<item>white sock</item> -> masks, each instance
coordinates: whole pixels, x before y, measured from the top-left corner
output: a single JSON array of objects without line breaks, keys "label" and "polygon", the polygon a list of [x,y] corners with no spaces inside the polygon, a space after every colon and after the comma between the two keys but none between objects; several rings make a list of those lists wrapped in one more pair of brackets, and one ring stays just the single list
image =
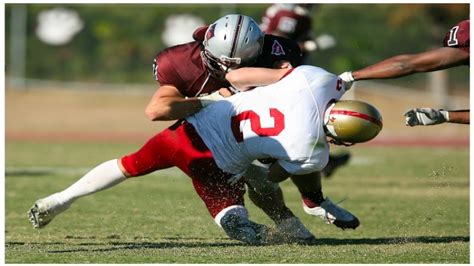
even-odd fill
[{"label": "white sock", "polygon": [[126,179],[125,175],[123,174],[118,165],[118,159],[114,159],[103,163],[97,166],[91,170],[76,182],[66,189],[56,194],[57,199],[64,203],[70,204],[71,203],[78,198],[94,193],[98,192],[116,185],[120,183]]},{"label": "white sock", "polygon": [[221,223],[221,219],[227,214],[233,214],[243,218],[248,219],[248,212],[247,210],[244,206],[240,205],[232,205],[228,207],[227,207],[222,210],[215,216],[214,220],[219,227],[222,227]]}]

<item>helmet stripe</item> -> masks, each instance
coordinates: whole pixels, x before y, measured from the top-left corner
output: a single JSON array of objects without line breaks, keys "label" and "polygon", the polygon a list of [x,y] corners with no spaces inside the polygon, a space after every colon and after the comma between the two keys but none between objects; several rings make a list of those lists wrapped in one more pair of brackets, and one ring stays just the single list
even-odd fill
[{"label": "helmet stripe", "polygon": [[237,24],[237,29],[236,29],[232,43],[231,52],[229,57],[232,58],[234,58],[237,47],[237,43],[239,36],[239,35],[241,31],[243,19],[244,18],[243,15],[239,15],[238,21]]},{"label": "helmet stripe", "polygon": [[340,114],[341,115],[347,115],[357,117],[371,122],[381,127],[383,126],[382,121],[379,120],[374,117],[370,116],[369,115],[353,111],[345,110],[336,110],[332,109],[330,113],[332,115]]}]

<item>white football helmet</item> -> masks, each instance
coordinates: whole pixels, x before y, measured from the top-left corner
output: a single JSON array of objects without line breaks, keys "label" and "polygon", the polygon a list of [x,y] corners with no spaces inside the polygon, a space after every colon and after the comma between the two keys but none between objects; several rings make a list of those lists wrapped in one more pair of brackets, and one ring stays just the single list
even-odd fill
[{"label": "white football helmet", "polygon": [[251,18],[245,15],[231,14],[219,19],[208,27],[204,39],[203,44],[204,48],[202,53],[202,57],[207,67],[212,73],[222,77],[227,71],[254,63],[261,52],[263,45],[264,34],[260,29],[257,23]]},{"label": "white football helmet", "polygon": [[382,116],[376,108],[369,104],[361,101],[345,100],[341,100],[330,105],[326,110],[324,118],[324,122],[327,136],[332,138],[331,143],[342,145],[351,145],[368,141],[376,137],[383,127]]}]

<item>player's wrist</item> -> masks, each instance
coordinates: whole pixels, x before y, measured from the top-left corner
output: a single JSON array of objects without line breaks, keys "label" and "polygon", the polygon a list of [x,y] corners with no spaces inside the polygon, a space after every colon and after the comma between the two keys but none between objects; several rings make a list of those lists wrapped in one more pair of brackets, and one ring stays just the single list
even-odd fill
[{"label": "player's wrist", "polygon": [[449,111],[444,110],[440,110],[439,112],[444,118],[446,122],[449,122],[450,121],[449,116]]},{"label": "player's wrist", "polygon": [[339,75],[339,76],[343,81],[348,82],[353,82],[354,80],[354,78],[352,74],[352,71],[347,71]]}]

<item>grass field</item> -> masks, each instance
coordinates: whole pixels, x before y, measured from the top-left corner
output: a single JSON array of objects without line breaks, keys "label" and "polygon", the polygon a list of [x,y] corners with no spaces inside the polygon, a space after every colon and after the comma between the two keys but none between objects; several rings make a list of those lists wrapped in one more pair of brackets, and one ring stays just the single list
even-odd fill
[{"label": "grass field", "polygon": [[[322,180],[326,195],[336,202],[347,197],[341,205],[358,215],[362,225],[356,230],[343,231],[303,213],[296,188],[288,181],[282,183],[287,203],[320,241],[314,245],[287,244],[263,246],[250,246],[231,240],[215,225],[201,201],[193,190],[188,178],[176,169],[167,170],[131,180],[111,189],[79,200],[65,213],[43,230],[33,230],[26,216],[26,212],[35,200],[60,190],[72,183],[90,168],[101,162],[135,150],[139,144],[34,142],[7,140],[6,144],[5,215],[5,257],[7,263],[310,263],[469,263],[469,149],[440,147],[424,148],[357,146],[351,148],[353,158],[348,166],[338,171],[332,179]],[[269,220],[247,200],[251,218],[258,222],[272,224]]]}]

